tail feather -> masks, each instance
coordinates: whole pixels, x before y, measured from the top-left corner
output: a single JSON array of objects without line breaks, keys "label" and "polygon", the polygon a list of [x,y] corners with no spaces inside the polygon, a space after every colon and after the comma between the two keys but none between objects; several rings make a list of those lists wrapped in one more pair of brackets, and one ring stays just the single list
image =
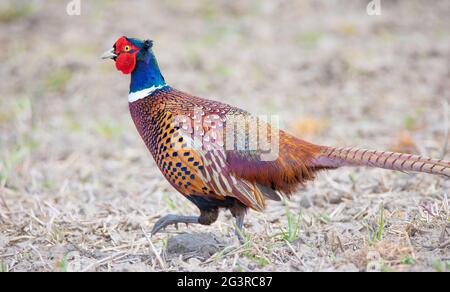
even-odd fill
[{"label": "tail feather", "polygon": [[429,173],[432,174],[445,176],[450,178],[450,161],[439,160],[421,156],[401,153],[390,152],[351,148],[343,148],[323,147],[321,152],[316,158],[314,163],[316,167],[325,168],[335,168],[343,166],[364,166],[381,168],[408,172],[408,171]]}]

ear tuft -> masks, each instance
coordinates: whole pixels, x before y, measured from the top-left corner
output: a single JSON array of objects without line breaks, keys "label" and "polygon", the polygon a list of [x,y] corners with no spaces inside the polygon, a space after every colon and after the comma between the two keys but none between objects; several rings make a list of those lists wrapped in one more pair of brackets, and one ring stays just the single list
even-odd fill
[{"label": "ear tuft", "polygon": [[153,41],[151,40],[145,40],[144,43],[143,49],[145,50],[149,49],[153,47]]}]

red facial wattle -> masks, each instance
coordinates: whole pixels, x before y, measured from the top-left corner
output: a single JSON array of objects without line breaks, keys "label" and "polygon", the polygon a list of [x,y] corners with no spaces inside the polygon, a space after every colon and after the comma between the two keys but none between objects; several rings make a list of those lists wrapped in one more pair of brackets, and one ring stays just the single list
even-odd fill
[{"label": "red facial wattle", "polygon": [[125,37],[120,37],[115,44],[115,52],[117,56],[116,61],[116,68],[120,71],[125,74],[129,74],[135,69],[136,63],[136,55],[140,49],[135,46]]},{"label": "red facial wattle", "polygon": [[133,53],[123,53],[119,55],[116,59],[116,68],[120,71],[125,74],[130,74],[134,69],[136,65],[136,54],[137,52]]}]

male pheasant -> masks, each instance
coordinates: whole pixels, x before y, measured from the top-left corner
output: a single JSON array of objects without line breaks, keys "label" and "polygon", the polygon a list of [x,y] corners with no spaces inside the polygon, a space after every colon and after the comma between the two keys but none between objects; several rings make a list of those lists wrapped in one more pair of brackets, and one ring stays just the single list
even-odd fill
[{"label": "male pheasant", "polygon": [[[181,223],[209,225],[216,221],[220,208],[229,209],[236,220],[236,234],[239,236],[247,209],[263,211],[266,205],[266,199],[279,200],[284,196],[289,197],[300,185],[315,178],[315,173],[321,170],[334,169],[343,166],[369,166],[395,170],[423,172],[450,177],[450,162],[407,154],[349,148],[338,148],[316,145],[299,139],[240,109],[223,103],[194,96],[175,89],[166,84],[152,49],[153,41],[124,37],[118,39],[113,48],[105,53],[101,58],[114,60],[117,69],[125,74],[132,74],[129,97],[129,107],[132,118],[140,135],[153,156],[158,167],[172,186],[200,209],[200,216],[168,215],[158,220],[152,231],[152,236],[169,225]],[[277,149],[272,156],[271,147]]]}]

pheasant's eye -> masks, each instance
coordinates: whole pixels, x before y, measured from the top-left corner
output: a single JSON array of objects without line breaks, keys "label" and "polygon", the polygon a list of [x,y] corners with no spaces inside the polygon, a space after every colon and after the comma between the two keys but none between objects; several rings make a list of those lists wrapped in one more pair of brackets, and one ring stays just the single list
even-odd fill
[{"label": "pheasant's eye", "polygon": [[125,45],[127,46],[124,46],[123,50],[125,51],[123,52],[128,52],[132,49],[131,48],[129,45]]}]

